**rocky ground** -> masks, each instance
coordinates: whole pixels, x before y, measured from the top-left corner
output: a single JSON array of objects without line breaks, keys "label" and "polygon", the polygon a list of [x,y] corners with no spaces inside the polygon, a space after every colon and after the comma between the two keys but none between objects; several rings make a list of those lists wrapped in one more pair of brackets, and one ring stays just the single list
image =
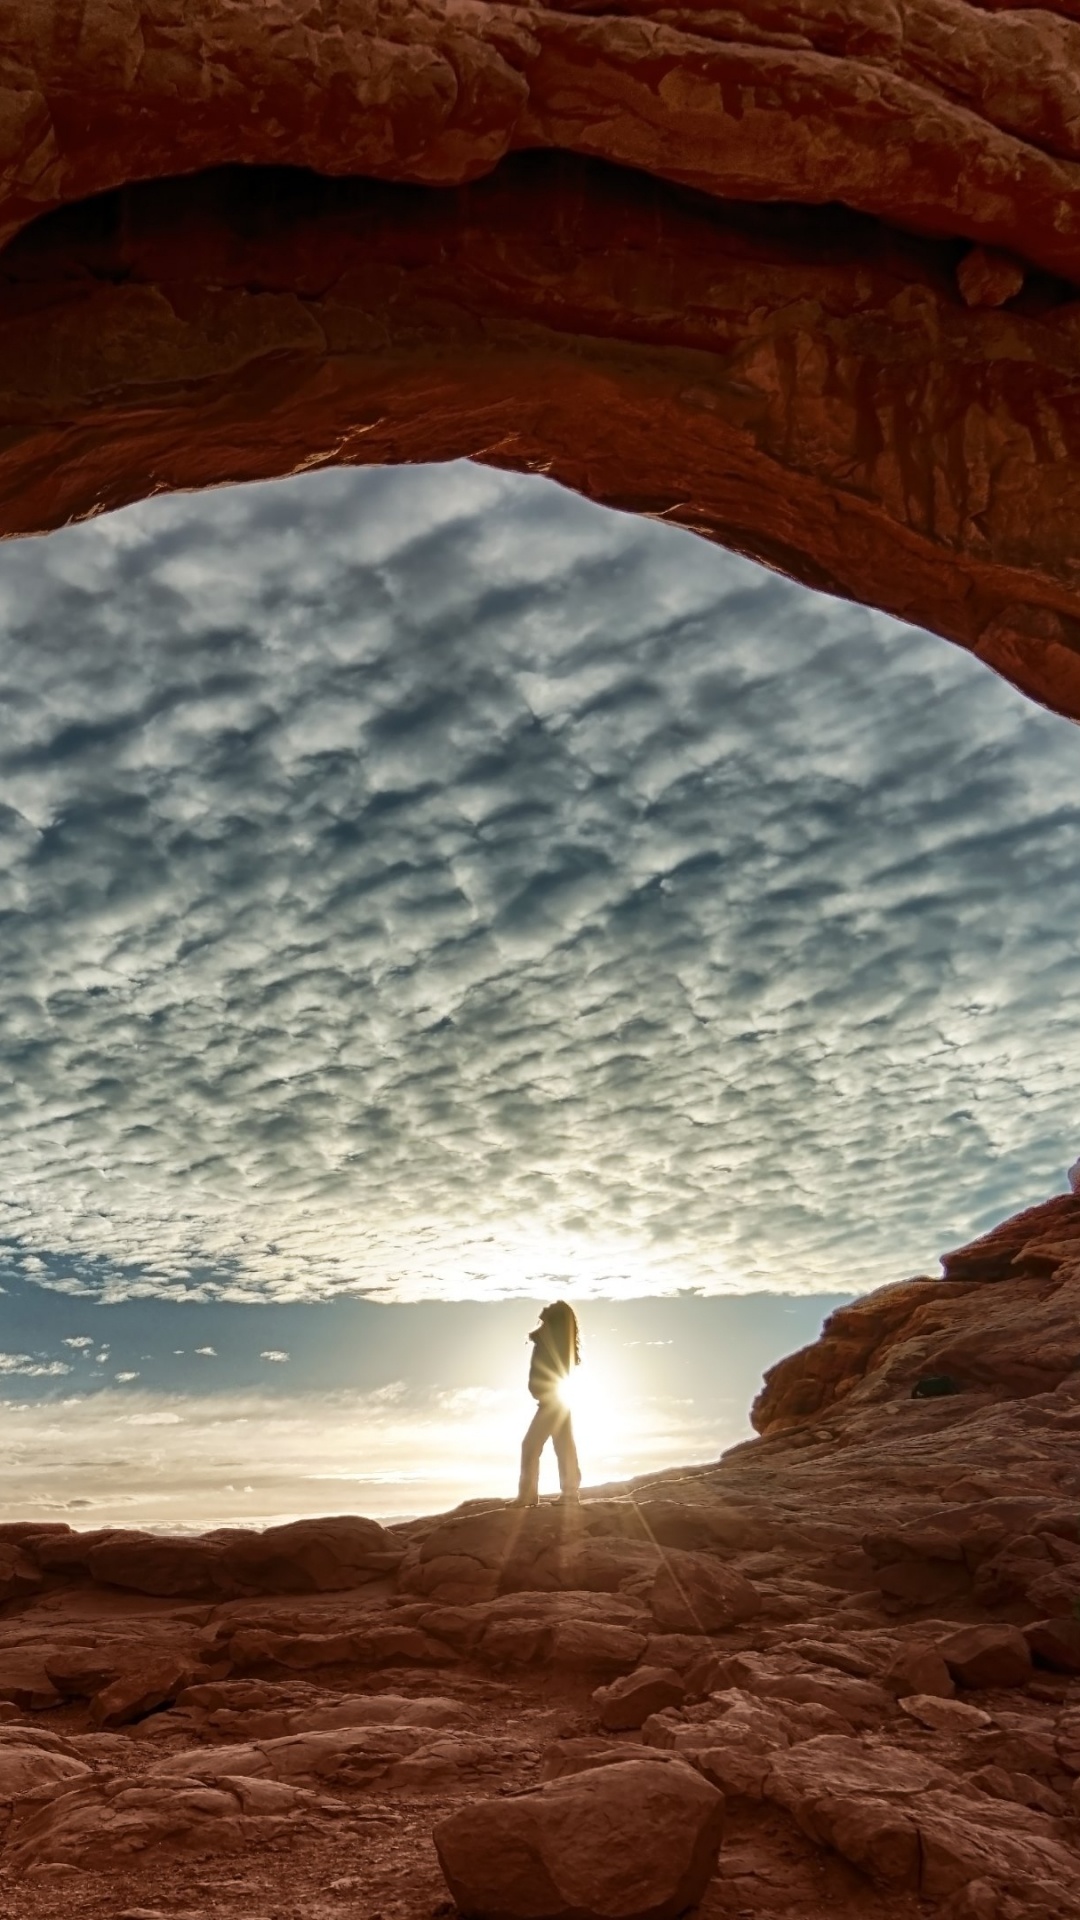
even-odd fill
[{"label": "rocky ground", "polygon": [[1059,1197],[945,1260],[945,1278],[902,1282],[840,1311],[815,1345],[776,1367],[754,1409],[760,1436],[713,1464],[589,1493],[579,1510],[476,1501],[454,1513],[387,1528],[353,1517],[184,1540],[25,1523],[0,1528],[0,1908],[4,1920],[346,1920],[420,1920],[462,1909],[487,1913],[669,1915],[692,1902],[704,1920],[820,1920],[844,1910],[870,1920],[939,1913],[951,1920],[1080,1920],[1080,1201]]}]

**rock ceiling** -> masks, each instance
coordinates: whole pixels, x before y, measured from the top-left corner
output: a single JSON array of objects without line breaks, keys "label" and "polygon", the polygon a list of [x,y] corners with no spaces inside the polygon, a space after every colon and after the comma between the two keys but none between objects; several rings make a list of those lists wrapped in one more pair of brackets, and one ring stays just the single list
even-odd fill
[{"label": "rock ceiling", "polygon": [[739,6],[523,6],[449,0],[0,0],[0,532],[35,532],[159,491],[296,472],[303,467],[469,457],[550,475],[600,501],[678,522],[817,585],[940,631],[1051,707],[1080,718],[1080,576],[1075,523],[1080,393],[1080,0],[1043,9],[946,0],[755,0]]}]

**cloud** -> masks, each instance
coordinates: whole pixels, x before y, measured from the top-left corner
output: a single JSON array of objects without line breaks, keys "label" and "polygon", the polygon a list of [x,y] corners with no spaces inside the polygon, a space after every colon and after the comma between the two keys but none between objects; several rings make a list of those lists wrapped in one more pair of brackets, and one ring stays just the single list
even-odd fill
[{"label": "cloud", "polygon": [[126,1370],[115,1372],[114,1377],[115,1381],[119,1383],[128,1383],[137,1380],[140,1376],[137,1370]]},{"label": "cloud", "polygon": [[821,1288],[894,1279],[1054,1184],[1073,1154],[1080,737],[937,639],[796,588],[684,534],[599,512],[551,486],[462,467],[337,474],[145,505],[0,554],[0,909],[5,915],[2,1118],[7,1150],[0,1239],[26,1280],[69,1299],[303,1300],[351,1290],[391,1299]]},{"label": "cloud", "polygon": [[91,1336],[81,1336],[77,1337],[64,1337],[62,1344],[72,1349],[83,1350],[93,1347],[94,1342]]},{"label": "cloud", "polygon": [[57,1360],[51,1361],[25,1354],[0,1353],[0,1376],[23,1376],[37,1378],[60,1376],[70,1374],[73,1370],[70,1365]]},{"label": "cloud", "polygon": [[288,1362],[290,1357],[288,1352],[278,1349],[261,1350],[260,1357],[263,1361],[280,1364]]},{"label": "cloud", "polygon": [[[34,1283],[54,1292],[71,1297],[97,1298],[97,1290],[91,1285],[73,1276],[63,1276],[55,1278],[36,1270],[27,1271],[26,1277]],[[13,1206],[11,1212],[16,1210]]]},{"label": "cloud", "polygon": [[214,1347],[210,1345],[198,1347],[194,1350],[197,1355],[208,1357],[217,1357],[216,1351]]}]

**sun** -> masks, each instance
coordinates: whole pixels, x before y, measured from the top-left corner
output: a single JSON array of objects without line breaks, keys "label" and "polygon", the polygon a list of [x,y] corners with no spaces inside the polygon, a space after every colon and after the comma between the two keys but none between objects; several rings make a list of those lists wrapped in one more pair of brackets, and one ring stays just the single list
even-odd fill
[{"label": "sun", "polygon": [[561,1380],[557,1389],[558,1397],[571,1414],[579,1453],[596,1458],[619,1450],[626,1426],[625,1408],[602,1369],[587,1359],[578,1368]]}]

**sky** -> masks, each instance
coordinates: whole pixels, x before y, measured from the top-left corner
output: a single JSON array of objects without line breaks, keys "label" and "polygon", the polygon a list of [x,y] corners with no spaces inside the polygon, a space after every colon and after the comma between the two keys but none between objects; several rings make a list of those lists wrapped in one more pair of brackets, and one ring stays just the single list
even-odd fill
[{"label": "sky", "polygon": [[1076,933],[1080,918],[1080,735],[936,637],[806,590],[681,532],[596,509],[549,483],[460,465],[327,474],[146,504],[0,552],[0,1113],[0,1442],[20,1462],[5,1513],[86,1500],[76,1512],[191,1525],[241,1515],[272,1519],[348,1492],[374,1512],[415,1510],[478,1490],[522,1423],[522,1347],[536,1302],[565,1293],[592,1319],[598,1474],[710,1456],[741,1435],[762,1364],[814,1335],[830,1303],[936,1265],[939,1252],[1061,1186],[1077,1142]]}]

